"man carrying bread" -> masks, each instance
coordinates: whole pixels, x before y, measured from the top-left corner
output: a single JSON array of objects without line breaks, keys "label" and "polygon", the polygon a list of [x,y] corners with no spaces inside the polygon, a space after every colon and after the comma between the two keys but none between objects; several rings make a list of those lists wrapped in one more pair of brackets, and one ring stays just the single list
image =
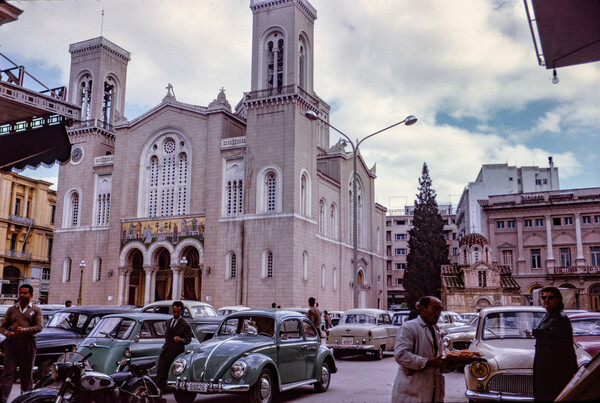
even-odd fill
[{"label": "man carrying bread", "polygon": [[431,296],[425,296],[418,301],[419,316],[406,322],[398,329],[394,351],[394,358],[400,366],[395,380],[392,398],[392,403],[407,402],[443,402],[445,393],[445,385],[442,370],[443,365],[442,356],[442,338],[436,324],[443,309],[442,303],[438,298]]}]

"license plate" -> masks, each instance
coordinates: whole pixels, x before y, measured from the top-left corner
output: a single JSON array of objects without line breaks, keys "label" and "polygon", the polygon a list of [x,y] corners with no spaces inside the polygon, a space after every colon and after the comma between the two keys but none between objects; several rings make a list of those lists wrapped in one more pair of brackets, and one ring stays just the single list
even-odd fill
[{"label": "license plate", "polygon": [[199,392],[204,393],[202,392],[207,392],[208,388],[208,383],[201,383],[193,382],[195,383],[190,383],[187,385],[187,389],[188,391]]},{"label": "license plate", "polygon": [[353,343],[353,337],[342,337],[342,345],[352,345]]}]

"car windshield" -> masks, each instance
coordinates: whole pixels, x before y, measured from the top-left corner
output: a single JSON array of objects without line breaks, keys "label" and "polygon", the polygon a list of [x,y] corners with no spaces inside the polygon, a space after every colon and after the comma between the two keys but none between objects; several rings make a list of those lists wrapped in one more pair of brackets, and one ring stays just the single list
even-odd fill
[{"label": "car windshield", "polygon": [[600,318],[581,318],[579,319],[571,319],[572,326],[573,330],[573,335],[578,336],[585,335],[600,336]]},{"label": "car windshield", "polygon": [[213,308],[209,306],[202,306],[198,305],[200,306],[194,306],[188,309],[193,312],[193,317],[216,317],[217,315]]},{"label": "car windshield", "polygon": [[88,318],[88,315],[80,313],[72,312],[59,312],[54,314],[54,315],[47,325],[46,327],[53,328],[58,328],[70,330],[80,330],[86,322]]},{"label": "car windshield", "polygon": [[521,339],[532,338],[532,330],[538,326],[546,312],[496,312],[485,315],[483,326],[483,339],[489,340],[492,339]]},{"label": "car windshield", "polygon": [[218,336],[225,336],[239,334],[255,334],[273,337],[274,333],[274,319],[269,317],[255,316],[245,316],[241,317],[229,318],[222,323],[218,331]]},{"label": "car windshield", "polygon": [[377,322],[376,317],[372,315],[366,314],[359,314],[351,313],[342,315],[339,324],[376,324]]},{"label": "car windshield", "polygon": [[113,318],[103,318],[90,333],[89,337],[102,338],[119,339],[121,340],[129,338],[135,326],[135,320],[130,319],[115,317]]}]

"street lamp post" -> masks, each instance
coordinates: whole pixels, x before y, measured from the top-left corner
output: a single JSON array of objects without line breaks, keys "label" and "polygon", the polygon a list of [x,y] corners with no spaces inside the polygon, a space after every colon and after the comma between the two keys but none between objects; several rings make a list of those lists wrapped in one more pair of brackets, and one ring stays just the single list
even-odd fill
[{"label": "street lamp post", "polygon": [[83,273],[86,266],[85,262],[83,259],[80,263],[79,268],[80,266],[80,278],[79,293],[77,305],[80,306],[82,305],[82,285]]},{"label": "street lamp post", "polygon": [[359,308],[359,301],[358,266],[358,210],[357,181],[358,177],[357,170],[357,158],[360,144],[369,138],[375,135],[399,125],[403,123],[408,126],[415,124],[418,119],[412,115],[408,116],[403,120],[367,136],[361,139],[356,139],[356,145],[348,136],[320,117],[313,110],[308,110],[304,115],[311,121],[319,120],[343,136],[350,144],[352,148],[353,158],[353,183],[352,187],[353,197],[353,297],[354,301],[353,303],[355,308]]}]

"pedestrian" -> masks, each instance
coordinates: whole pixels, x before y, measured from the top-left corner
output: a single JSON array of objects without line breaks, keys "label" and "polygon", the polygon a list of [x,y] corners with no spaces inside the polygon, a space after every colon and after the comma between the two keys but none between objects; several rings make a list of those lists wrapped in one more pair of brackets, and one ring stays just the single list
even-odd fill
[{"label": "pedestrian", "polygon": [[555,399],[577,371],[577,361],[574,346],[572,327],[570,320],[564,312],[564,306],[561,293],[557,287],[545,287],[540,292],[543,305],[547,312],[538,326],[532,333],[536,339],[533,372],[533,389],[535,401],[554,401]]},{"label": "pedestrian", "polygon": [[0,327],[0,332],[7,337],[4,343],[4,367],[1,384],[0,403],[6,403],[12,388],[17,367],[19,367],[20,383],[22,393],[32,389],[32,375],[36,352],[36,334],[42,330],[42,310],[32,302],[33,288],[30,284],[22,284],[19,288],[19,294],[18,303],[8,308]]},{"label": "pedestrian", "polygon": [[277,306],[276,302],[273,302],[271,308],[275,309]]},{"label": "pedestrian", "polygon": [[325,310],[323,314],[324,322],[325,322],[325,326],[324,326],[326,330],[331,328],[333,327],[332,324],[331,319],[329,315],[327,310]]},{"label": "pedestrian", "polygon": [[308,319],[310,319],[318,330],[319,330],[320,333],[321,323],[321,314],[319,310],[315,305],[316,301],[314,297],[310,297],[308,300],[309,306],[309,310],[307,314]]},{"label": "pedestrian", "polygon": [[72,306],[72,301],[70,300],[66,300],[65,303],[65,307],[68,308]]},{"label": "pedestrian", "polygon": [[414,402],[443,402],[445,393],[445,385],[442,373],[443,363],[441,358],[442,352],[442,338],[436,324],[443,309],[442,303],[438,298],[431,296],[425,296],[419,300],[419,317],[406,321],[397,331],[394,353],[394,357],[399,366],[393,389],[392,403]]},{"label": "pedestrian", "polygon": [[185,351],[185,345],[189,344],[193,336],[191,328],[187,321],[181,317],[184,307],[182,301],[174,301],[172,305],[173,318],[166,322],[165,341],[158,359],[156,383],[162,392],[164,392],[168,376],[168,372],[173,361],[177,356]]}]

